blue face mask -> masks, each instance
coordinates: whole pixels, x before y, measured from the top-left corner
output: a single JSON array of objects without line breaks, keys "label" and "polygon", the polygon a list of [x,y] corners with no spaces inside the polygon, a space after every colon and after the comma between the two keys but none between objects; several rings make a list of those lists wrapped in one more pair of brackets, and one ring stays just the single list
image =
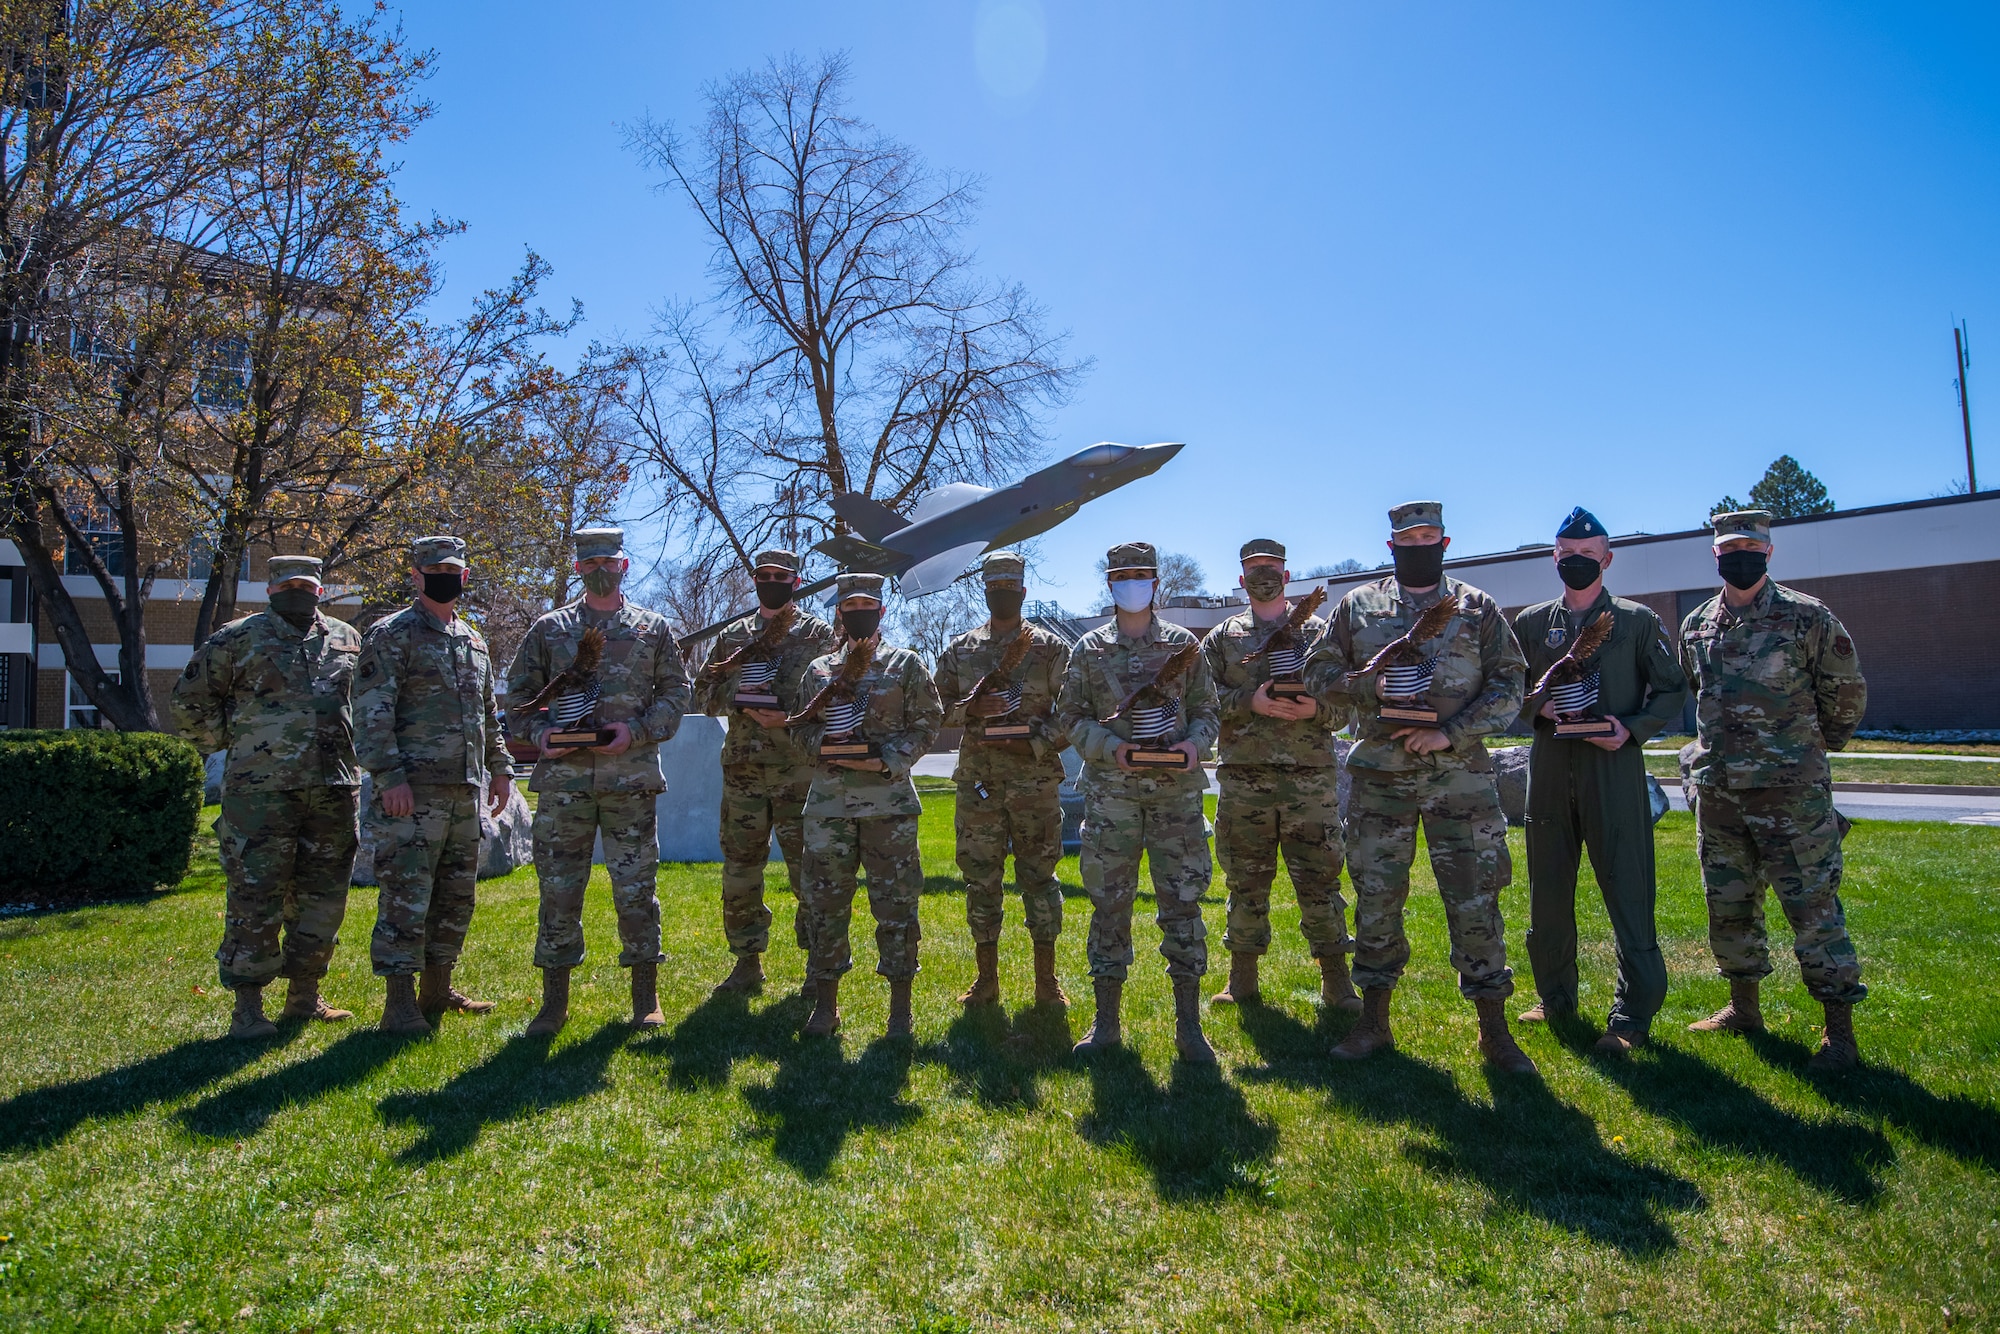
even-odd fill
[{"label": "blue face mask", "polygon": [[1120,610],[1130,613],[1146,610],[1152,604],[1156,581],[1149,579],[1112,581],[1109,585],[1114,602]]}]

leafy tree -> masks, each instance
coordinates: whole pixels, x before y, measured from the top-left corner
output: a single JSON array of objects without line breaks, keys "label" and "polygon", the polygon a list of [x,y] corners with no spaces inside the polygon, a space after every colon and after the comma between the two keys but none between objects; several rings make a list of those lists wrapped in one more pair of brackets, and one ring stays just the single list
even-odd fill
[{"label": "leafy tree", "polygon": [[1835,506],[1824,485],[1788,453],[1771,462],[1762,478],[1751,488],[1747,504],[1727,494],[1710,508],[1710,515],[1747,509],[1765,509],[1779,519],[1834,512]]}]

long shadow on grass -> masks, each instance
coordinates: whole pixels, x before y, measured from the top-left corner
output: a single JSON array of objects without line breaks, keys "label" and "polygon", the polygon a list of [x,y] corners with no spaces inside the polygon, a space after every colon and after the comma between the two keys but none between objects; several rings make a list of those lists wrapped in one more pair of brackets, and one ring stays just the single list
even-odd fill
[{"label": "long shadow on grass", "polygon": [[179,1119],[192,1133],[213,1138],[247,1138],[259,1133],[273,1116],[289,1107],[313,1101],[360,1083],[410,1043],[408,1038],[361,1028],[347,1034],[314,1056],[217,1092],[177,1114]]},{"label": "long shadow on grass", "polygon": [[743,995],[728,993],[711,994],[676,1026],[633,1044],[635,1054],[667,1057],[669,1084],[676,1088],[714,1088],[727,1084],[733,1064],[750,1056],[777,1060],[796,1044],[798,1030],[808,1013],[808,1002],[794,990],[777,1002],[754,1012]]},{"label": "long shadow on grass", "polygon": [[1279,1137],[1274,1125],[1253,1115],[1238,1088],[1224,1080],[1217,1066],[1175,1062],[1167,1085],[1162,1089],[1130,1047],[1120,1047],[1090,1058],[1093,1107],[1076,1122],[1080,1133],[1094,1144],[1124,1147],[1149,1168],[1159,1197],[1176,1202],[1216,1200],[1235,1193],[1260,1199],[1266,1191],[1257,1166],[1270,1158]]},{"label": "long shadow on grass", "polygon": [[1819,1074],[1806,1068],[1812,1050],[1795,1040],[1767,1032],[1748,1036],[1759,1058],[1774,1067],[1785,1068],[1807,1080],[1826,1101],[1851,1112],[1882,1119],[1929,1146],[1990,1172],[2000,1172],[2000,1113],[1991,1105],[1958,1093],[1939,1096],[1899,1070],[1869,1063],[1843,1074]]},{"label": "long shadow on grass", "polygon": [[0,1152],[44,1147],[61,1141],[85,1121],[114,1119],[159,1103],[176,1100],[210,1087],[291,1040],[296,1030],[263,1040],[247,1041],[222,1037],[185,1042],[150,1057],[80,1080],[26,1091],[0,1104]]},{"label": "long shadow on grass", "polygon": [[420,1138],[396,1156],[399,1163],[419,1164],[455,1157],[474,1145],[483,1128],[584,1099],[606,1087],[605,1069],[631,1031],[622,1021],[608,1021],[586,1040],[551,1051],[551,1037],[522,1035],[511,1038],[493,1055],[431,1092],[394,1094],[377,1105],[385,1122],[413,1123],[422,1128]]},{"label": "long shadow on grass", "polygon": [[1705,1208],[1708,1201],[1695,1183],[1649,1164],[1636,1162],[1606,1146],[1590,1116],[1556,1098],[1538,1078],[1492,1074],[1487,1079],[1494,1103],[1489,1107],[1467,1097],[1449,1071],[1392,1050],[1352,1064],[1334,1062],[1326,1053],[1323,1036],[1275,1007],[1257,1005],[1243,1008],[1240,1020],[1265,1065],[1239,1071],[1242,1079],[1323,1091],[1335,1106],[1382,1125],[1406,1127],[1430,1137],[1431,1143],[1406,1143],[1401,1151],[1411,1162],[1434,1174],[1474,1182],[1489,1194],[1499,1208],[1528,1214],[1637,1258],[1673,1251],[1679,1243],[1661,1213]]},{"label": "long shadow on grass", "polygon": [[757,1118],[759,1131],[771,1139],[773,1154],[811,1180],[825,1178],[848,1135],[865,1128],[899,1129],[921,1118],[921,1108],[902,1099],[912,1061],[912,1046],[907,1039],[878,1039],[863,1049],[856,1061],[846,1062],[840,1041],[820,1038],[795,1039],[777,1056],[778,1067],[771,1084],[746,1088],[743,1096]]},{"label": "long shadow on grass", "polygon": [[926,1045],[918,1052],[918,1060],[944,1068],[961,1092],[992,1108],[1028,1110],[1040,1105],[1039,1079],[1048,1070],[1066,1062],[1074,1037],[1065,1007],[1028,1005],[1016,1010],[1011,1022],[1000,1005],[966,1006],[950,1026],[943,1041]]}]

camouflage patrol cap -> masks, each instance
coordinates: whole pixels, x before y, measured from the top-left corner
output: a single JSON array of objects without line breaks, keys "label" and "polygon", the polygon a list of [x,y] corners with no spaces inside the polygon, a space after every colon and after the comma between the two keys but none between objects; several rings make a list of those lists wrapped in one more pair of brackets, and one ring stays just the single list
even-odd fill
[{"label": "camouflage patrol cap", "polygon": [[800,563],[796,554],[790,551],[781,549],[768,549],[756,553],[753,559],[753,569],[770,568],[778,568],[795,575],[799,573]]},{"label": "camouflage patrol cap", "polygon": [[1712,545],[1739,538],[1749,538],[1767,544],[1771,541],[1771,527],[1773,516],[1770,511],[1758,509],[1713,514],[1710,520],[1713,534]]},{"label": "camouflage patrol cap", "polygon": [[322,561],[318,558],[307,556],[272,556],[267,563],[267,584],[274,586],[296,578],[309,578],[317,585],[321,583]]},{"label": "camouflage patrol cap", "polygon": [[1157,569],[1158,565],[1157,551],[1153,544],[1145,542],[1127,542],[1113,546],[1107,553],[1107,570],[1134,568]]},{"label": "camouflage patrol cap", "polygon": [[577,530],[575,534],[576,559],[580,561],[597,558],[623,558],[626,554],[623,548],[624,533],[621,527],[597,527]]},{"label": "camouflage patrol cap", "polygon": [[416,539],[412,545],[412,565],[419,568],[434,565],[449,565],[466,566],[468,562],[466,557],[467,549],[465,541],[459,537],[447,535],[433,535]]},{"label": "camouflage patrol cap", "polygon": [[987,583],[1005,579],[1020,581],[1025,579],[1025,560],[1019,553],[1011,550],[1000,550],[989,553],[982,559],[980,568],[983,581]]},{"label": "camouflage patrol cap", "polygon": [[1286,550],[1282,543],[1270,538],[1257,538],[1244,543],[1239,551],[1239,562],[1258,556],[1274,557],[1281,560],[1286,558]]},{"label": "camouflage patrol cap", "polygon": [[851,597],[868,597],[879,602],[883,600],[884,576],[872,573],[839,574],[836,584],[837,601],[843,601]]},{"label": "camouflage patrol cap", "polygon": [[1413,528],[1427,526],[1443,529],[1442,503],[1437,501],[1411,501],[1394,506],[1388,512],[1392,533],[1398,533]]}]

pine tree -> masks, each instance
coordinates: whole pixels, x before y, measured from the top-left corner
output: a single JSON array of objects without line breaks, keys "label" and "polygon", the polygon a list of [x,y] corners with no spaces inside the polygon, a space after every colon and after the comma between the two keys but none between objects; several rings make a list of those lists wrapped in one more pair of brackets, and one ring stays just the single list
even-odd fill
[{"label": "pine tree", "polygon": [[1747,505],[1733,496],[1725,496],[1711,507],[1710,515],[1752,508],[1768,510],[1776,518],[1781,519],[1834,512],[1835,507],[1823,483],[1787,453],[1771,463],[1760,481],[1751,488]]}]

